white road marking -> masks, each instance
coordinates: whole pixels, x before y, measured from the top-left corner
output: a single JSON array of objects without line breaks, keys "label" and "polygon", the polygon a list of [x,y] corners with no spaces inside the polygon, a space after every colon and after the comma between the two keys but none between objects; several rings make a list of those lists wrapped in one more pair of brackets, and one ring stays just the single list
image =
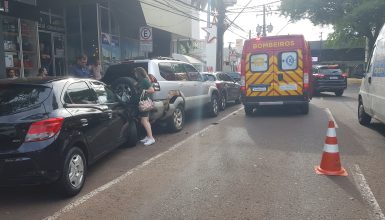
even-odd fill
[{"label": "white road marking", "polygon": [[362,198],[363,198],[367,205],[370,209],[369,213],[370,219],[379,220],[385,220],[385,217],[377,201],[368,184],[359,166],[360,165],[355,164],[354,167],[353,177],[357,186],[361,193]]},{"label": "white road marking", "polygon": [[[197,136],[201,135],[211,128],[216,125],[210,125],[200,131],[195,133],[189,137],[182,141],[176,144],[168,150],[153,157],[139,165],[113,180],[92,191],[70,203],[60,210],[56,212],[52,215],[45,218],[42,220],[53,220],[58,219],[61,215],[66,213],[80,205],[95,196],[104,191],[121,182],[134,173],[147,166],[156,160],[165,155],[175,150],[180,147],[187,142]],[[234,114],[241,110],[243,108],[240,108],[221,119],[218,121],[222,121],[230,117]]]},{"label": "white road marking", "polygon": [[338,125],[332,113],[329,108],[325,108],[325,110],[329,117],[329,120],[332,120],[334,122],[335,126],[335,128],[338,128]]}]

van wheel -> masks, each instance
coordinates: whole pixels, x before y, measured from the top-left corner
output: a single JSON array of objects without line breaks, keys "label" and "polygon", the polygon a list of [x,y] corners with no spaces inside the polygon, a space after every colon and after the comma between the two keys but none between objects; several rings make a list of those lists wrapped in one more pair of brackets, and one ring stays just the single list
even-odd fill
[{"label": "van wheel", "polygon": [[337,90],[339,91],[335,91],[335,95],[339,97],[343,95],[344,91],[345,90]]},{"label": "van wheel", "polygon": [[174,132],[178,132],[182,130],[184,126],[185,116],[185,114],[184,109],[182,105],[178,105],[174,111],[171,117],[169,118],[168,125],[170,129],[170,131]]},{"label": "van wheel", "polygon": [[304,103],[306,104],[303,104],[300,106],[300,110],[302,114],[307,115],[309,112],[309,103]]},{"label": "van wheel", "polygon": [[225,93],[222,93],[220,103],[220,110],[225,110],[227,103],[227,97]]},{"label": "van wheel", "polygon": [[81,190],[84,185],[86,175],[87,167],[86,159],[82,150],[77,147],[72,147],[67,153],[64,161],[63,166],[62,174],[58,182],[58,186],[61,192],[66,196],[72,197],[78,194]]},{"label": "van wheel", "polygon": [[138,139],[138,134],[137,125],[136,121],[132,120],[128,122],[127,134],[127,140],[126,144],[128,147],[132,147],[136,146]]},{"label": "van wheel", "polygon": [[243,107],[245,108],[244,109],[246,116],[249,116],[253,114],[254,107],[253,106],[249,106],[247,105]]},{"label": "van wheel", "polygon": [[219,106],[218,95],[214,93],[213,93],[211,97],[211,102],[209,103],[208,112],[209,116],[214,117],[218,116]]},{"label": "van wheel", "polygon": [[371,116],[370,116],[366,113],[363,105],[361,101],[359,102],[358,111],[358,120],[360,124],[366,126],[370,124],[371,120]]},{"label": "van wheel", "polygon": [[117,79],[111,84],[111,86],[113,90],[117,95],[119,99],[123,102],[127,104],[134,104],[133,96],[134,98],[137,94],[137,92],[135,89],[137,82],[136,80],[130,77],[121,77]]}]

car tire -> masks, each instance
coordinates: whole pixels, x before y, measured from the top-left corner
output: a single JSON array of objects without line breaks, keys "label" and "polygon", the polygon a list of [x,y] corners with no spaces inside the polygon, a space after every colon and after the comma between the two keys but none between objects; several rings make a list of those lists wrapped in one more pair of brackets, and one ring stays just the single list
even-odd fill
[{"label": "car tire", "polygon": [[241,96],[240,94],[236,100],[235,99],[235,104],[240,104],[241,102]]},{"label": "car tire", "polygon": [[129,125],[127,129],[127,141],[126,143],[127,147],[132,147],[136,146],[136,145],[138,141],[138,133],[137,124],[135,120],[131,120],[130,122],[129,120]]},{"label": "car tire", "polygon": [[178,105],[171,116],[168,121],[168,126],[170,131],[173,132],[178,132],[182,130],[184,126],[185,118],[185,114],[184,109],[182,105]]},{"label": "car tire", "polygon": [[335,91],[335,95],[339,97],[343,95],[344,91],[345,90],[337,90],[339,91]]},{"label": "car tire", "polygon": [[84,185],[87,171],[87,164],[86,159],[83,152],[80,148],[76,147],[71,147],[66,154],[65,158],[63,162],[63,168],[61,176],[58,182],[59,189],[65,196],[70,197],[77,195],[80,192]]},{"label": "car tire", "polygon": [[111,84],[111,86],[113,90],[117,95],[120,100],[124,103],[129,104],[135,104],[135,99],[134,101],[133,97],[138,96],[136,88],[137,82],[136,80],[130,77],[121,77],[117,79]]},{"label": "car tire", "polygon": [[358,107],[358,120],[361,125],[368,126],[370,124],[371,120],[371,116],[368,115],[365,111],[362,101],[360,99]]},{"label": "car tire", "polygon": [[227,105],[227,97],[225,93],[222,93],[219,107],[221,111],[222,110],[226,110],[225,109]]},{"label": "car tire", "polygon": [[303,103],[300,107],[300,110],[302,114],[307,115],[309,112],[309,103],[308,102],[304,104]]},{"label": "car tire", "polygon": [[253,106],[246,105],[245,104],[244,109],[246,116],[251,116],[253,114],[254,108]]},{"label": "car tire", "polygon": [[218,116],[219,110],[219,102],[218,95],[215,93],[213,93],[211,97],[211,100],[208,106],[208,115],[212,117],[214,117]]}]

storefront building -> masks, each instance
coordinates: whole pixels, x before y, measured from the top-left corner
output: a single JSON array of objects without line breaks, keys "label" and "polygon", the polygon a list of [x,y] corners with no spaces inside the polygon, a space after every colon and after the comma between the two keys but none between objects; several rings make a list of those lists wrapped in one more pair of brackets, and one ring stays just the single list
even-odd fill
[{"label": "storefront building", "polygon": [[[44,67],[53,76],[68,75],[70,67],[75,64],[77,56],[84,54],[88,56],[90,66],[100,60],[104,70],[110,65],[129,59],[162,56],[171,56],[172,50],[171,40],[180,37],[191,37],[191,24],[187,25],[180,23],[181,27],[187,27],[186,32],[182,29],[171,29],[170,20],[178,22],[173,13],[169,13],[169,19],[166,14],[158,15],[164,19],[156,22],[153,16],[154,10],[158,10],[158,14],[166,11],[153,6],[145,5],[140,1],[117,0],[113,1],[103,0],[85,0],[81,1],[69,0],[65,1],[57,0],[1,0],[0,13],[0,31],[3,33],[0,38],[4,43],[4,47],[0,48],[0,78],[5,78],[7,70],[12,69],[16,70],[19,77],[32,77],[37,75],[39,68]],[[149,53],[141,52],[139,36],[139,28],[147,25],[152,26],[153,44],[153,50]],[[185,22],[186,18],[178,18]]]}]

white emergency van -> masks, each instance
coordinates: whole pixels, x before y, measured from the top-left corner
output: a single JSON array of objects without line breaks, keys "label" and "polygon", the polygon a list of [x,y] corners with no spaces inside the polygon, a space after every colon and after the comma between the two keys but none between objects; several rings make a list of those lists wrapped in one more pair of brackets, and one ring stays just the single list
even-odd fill
[{"label": "white emergency van", "polygon": [[385,124],[385,25],[384,25],[376,41],[371,59],[368,65],[367,71],[364,75],[361,85],[359,93],[358,102],[358,119],[360,124],[365,125],[370,124],[372,118],[376,119]]}]

